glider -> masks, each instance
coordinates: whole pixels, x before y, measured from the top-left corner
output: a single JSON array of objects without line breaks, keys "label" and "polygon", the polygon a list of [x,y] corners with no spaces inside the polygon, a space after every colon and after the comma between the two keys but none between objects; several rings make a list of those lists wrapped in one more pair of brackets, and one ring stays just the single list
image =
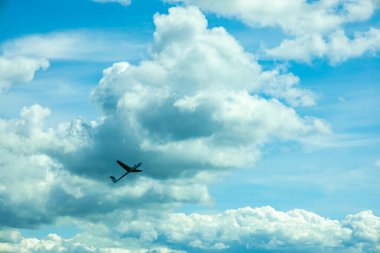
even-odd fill
[{"label": "glider", "polygon": [[117,163],[128,172],[124,173],[121,177],[117,179],[113,176],[110,176],[110,178],[114,184],[115,183],[117,182],[125,176],[130,173],[138,172],[142,172],[142,170],[137,169],[141,166],[142,162],[140,162],[131,167],[118,160],[117,159]]}]

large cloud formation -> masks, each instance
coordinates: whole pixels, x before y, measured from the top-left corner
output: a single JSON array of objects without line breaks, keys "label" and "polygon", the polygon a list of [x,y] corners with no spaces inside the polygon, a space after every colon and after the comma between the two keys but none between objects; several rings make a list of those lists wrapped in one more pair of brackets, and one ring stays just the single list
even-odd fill
[{"label": "large cloud formation", "polygon": [[[148,166],[152,172],[170,177],[205,168],[250,166],[259,158],[261,146],[274,140],[300,140],[314,134],[327,133],[330,129],[323,121],[311,117],[301,118],[291,106],[306,106],[315,104],[315,95],[308,91],[296,87],[300,79],[289,73],[282,73],[278,70],[264,71],[258,63],[222,27],[207,29],[207,21],[201,12],[195,7],[170,9],[168,15],[156,15],[154,21],[157,28],[155,34],[151,60],[141,62],[137,67],[125,62],[117,63],[104,71],[104,75],[93,95],[95,102],[101,106],[107,118],[108,128],[112,122],[119,122],[123,135],[116,137],[125,139],[127,143],[125,152],[140,155],[141,159],[148,162]],[[164,173],[154,168],[165,168]]]},{"label": "large cloud formation", "polygon": [[336,64],[344,61],[350,58],[358,57],[366,53],[376,53],[380,48],[380,30],[376,28],[369,28],[368,31],[357,31],[353,34],[346,34],[345,27],[350,24],[365,21],[371,18],[380,6],[378,1],[374,0],[320,0],[316,1],[298,0],[287,1],[277,0],[270,1],[260,0],[239,0],[235,1],[223,0],[219,1],[207,0],[164,0],[168,2],[181,2],[191,5],[197,5],[202,9],[209,12],[213,12],[229,18],[235,18],[254,28],[267,27],[279,28],[283,33],[289,37],[281,42],[279,46],[266,50],[266,55],[276,58],[306,62],[310,62],[313,58],[328,58],[331,64]]},{"label": "large cloud formation", "polygon": [[[379,252],[380,230],[380,218],[376,216],[370,211],[364,211],[353,215],[349,215],[342,221],[325,218],[308,211],[297,209],[286,212],[279,211],[267,206],[255,208],[248,207],[237,209],[228,210],[221,213],[209,215],[195,213],[191,214],[177,213],[153,217],[144,216],[129,218],[119,221],[105,229],[95,226],[101,232],[95,233],[84,232],[68,239],[52,234],[43,239],[29,238],[24,238],[15,230],[4,231],[0,236],[0,249],[6,252],[67,252],[76,250],[76,252],[207,252],[207,250],[237,252],[305,252],[309,253],[320,252],[349,252],[362,253]],[[163,245],[171,245],[172,249],[170,249]],[[175,250],[177,247],[185,250]]]},{"label": "large cloud formation", "polygon": [[126,234],[145,236],[144,232],[149,231],[155,235],[154,239],[164,236],[165,240],[172,243],[184,244],[192,248],[209,249],[222,249],[240,247],[251,249],[274,250],[295,248],[304,252],[378,252],[380,237],[380,218],[367,211],[348,216],[342,222],[321,217],[311,212],[297,209],[286,212],[277,211],[270,207],[253,208],[247,207],[234,210],[228,210],[219,214],[209,215],[193,214],[187,215],[182,213],[170,214],[167,218],[160,221],[135,221],[132,225],[128,223],[123,223],[117,228]]},{"label": "large cloud formation", "polygon": [[[149,208],[158,204],[168,207],[181,203],[211,203],[206,184],[217,174],[231,168],[252,167],[259,157],[262,146],[275,141],[304,141],[308,138],[328,133],[330,127],[323,121],[316,118],[299,116],[293,107],[308,106],[315,104],[315,95],[311,92],[298,87],[299,79],[294,75],[278,70],[265,70],[222,28],[208,28],[204,15],[195,7],[184,8],[172,8],[167,15],[155,15],[154,20],[156,27],[151,59],[132,65],[126,62],[117,63],[106,69],[98,87],[93,92],[93,100],[101,108],[103,115],[101,120],[89,122],[81,117],[59,125],[55,128],[45,128],[44,123],[51,110],[36,104],[23,108],[19,119],[1,119],[0,124],[0,149],[2,153],[0,167],[3,176],[0,180],[0,197],[4,204],[0,206],[2,224],[7,226],[24,227],[53,222],[58,216],[91,217],[127,207],[131,210]],[[131,175],[128,186],[116,190],[107,183],[112,166],[118,158],[130,164],[139,160],[144,162],[144,173],[137,182]]]},{"label": "large cloud formation", "polygon": [[[116,63],[105,70],[98,86],[92,93],[94,102],[101,109],[103,117],[95,122],[79,118],[48,128],[43,124],[50,113],[49,109],[37,104],[22,108],[19,118],[0,119],[0,223],[1,229],[11,227],[22,228],[54,223],[58,219],[68,219],[86,231],[68,239],[52,234],[43,239],[24,238],[16,231],[11,230],[0,233],[0,250],[7,252],[49,252],[66,251],[91,252],[182,252],[176,248],[186,248],[200,250],[234,248],[272,250],[285,250],[291,247],[310,249],[347,250],[354,252],[376,252],[379,239],[379,218],[369,212],[349,216],[342,222],[330,220],[306,211],[296,210],[284,213],[268,207],[231,210],[216,215],[182,214],[170,214],[174,208],[183,203],[212,203],[206,184],[219,173],[234,169],[253,166],[259,157],[262,147],[270,143],[286,141],[304,141],[330,132],[328,124],[320,119],[299,115],[295,109],[300,106],[313,106],[317,97],[310,91],[298,87],[299,78],[281,69],[266,70],[221,27],[208,28],[204,15],[195,7],[170,9],[168,14],[154,16],[156,28],[151,58],[135,65],[125,62]],[[132,163],[142,159],[144,173],[138,177],[130,176],[127,184],[112,185],[108,178],[117,166],[112,167],[116,158]],[[325,234],[335,234],[333,239]]]},{"label": "large cloud formation", "polygon": [[[128,186],[115,190],[108,182],[107,177],[103,178],[101,182],[88,179],[86,176],[77,176],[71,173],[62,165],[65,157],[81,159],[74,154],[92,145],[93,132],[96,127],[96,122],[86,122],[82,117],[60,125],[55,129],[44,127],[44,119],[49,115],[50,110],[39,105],[22,108],[20,119],[0,120],[0,150],[2,154],[0,162],[0,169],[2,176],[0,180],[0,214],[1,226],[18,227],[34,227],[40,224],[46,224],[54,222],[57,218],[66,216],[77,217],[89,217],[111,212],[127,206],[130,210],[149,207],[163,203],[168,205],[177,203],[196,202],[208,202],[210,197],[205,186],[187,181],[162,182],[148,178],[141,178],[138,183],[132,181]],[[88,163],[89,169],[96,169],[96,163]]]}]

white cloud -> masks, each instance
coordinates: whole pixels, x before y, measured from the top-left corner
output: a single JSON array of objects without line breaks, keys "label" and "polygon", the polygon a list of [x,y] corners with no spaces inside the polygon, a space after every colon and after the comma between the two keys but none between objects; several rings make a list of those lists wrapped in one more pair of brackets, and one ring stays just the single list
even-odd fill
[{"label": "white cloud", "polygon": [[[151,58],[134,65],[125,62],[117,63],[104,70],[103,77],[93,93],[93,101],[103,109],[103,119],[96,122],[88,122],[81,117],[53,128],[45,128],[44,121],[51,111],[39,105],[23,108],[19,119],[0,119],[0,173],[0,198],[4,204],[0,209],[0,222],[6,226],[30,227],[53,222],[60,217],[80,217],[88,220],[99,215],[115,214],[122,215],[126,206],[134,213],[140,210],[158,207],[169,210],[181,203],[200,203],[209,204],[211,200],[205,181],[199,174],[206,174],[210,178],[230,168],[252,167],[259,157],[262,146],[277,141],[301,141],[312,136],[316,138],[330,132],[328,124],[317,118],[300,116],[294,107],[315,104],[313,92],[297,87],[300,79],[285,70],[263,70],[256,60],[241,47],[233,37],[222,28],[208,29],[204,15],[195,7],[184,8],[171,8],[168,15],[156,15],[154,19],[156,26]],[[117,158],[129,163],[144,161],[144,173],[135,178],[133,174],[128,177],[128,185],[113,185],[107,177],[119,171],[110,168]],[[27,55],[37,53],[59,59],[63,53],[54,49],[35,49],[21,53]],[[27,50],[25,44],[30,38],[13,43],[14,47],[6,47],[9,54],[16,54],[18,48]],[[141,236],[146,240],[155,240],[155,233],[147,232]],[[216,248],[226,248],[223,243],[215,242]],[[46,39],[37,38],[36,42]]]},{"label": "white cloud", "polygon": [[[68,239],[52,233],[43,239],[23,238],[18,231],[0,231],[0,252],[184,252],[171,249],[164,245],[194,249],[229,249],[233,252],[241,249],[282,250],[291,247],[310,252],[379,252],[380,218],[369,211],[349,216],[343,221],[332,220],[304,210],[277,211],[270,207],[237,209],[211,215],[174,213],[165,215],[179,203],[211,203],[204,174],[211,177],[227,168],[251,167],[259,159],[262,145],[278,141],[301,141],[330,132],[328,124],[317,118],[300,116],[294,107],[314,105],[316,97],[312,92],[298,87],[299,79],[292,74],[278,69],[265,70],[222,28],[207,29],[207,20],[197,8],[170,8],[169,15],[155,15],[156,30],[151,59],[133,65],[126,62],[117,63],[104,70],[103,77],[93,95],[93,99],[103,110],[104,118],[96,122],[88,122],[81,117],[53,128],[46,128],[44,122],[50,113],[50,109],[37,105],[22,108],[19,119],[0,119],[0,202],[0,225],[7,227],[31,227],[53,222],[62,217],[70,219],[80,218],[83,226],[89,228],[93,225],[88,221],[96,221],[99,225]],[[144,173],[138,177],[129,176],[127,184],[112,185],[108,178],[113,171],[111,165],[114,160],[124,158],[132,162],[142,159]],[[23,54],[36,57],[43,55],[56,59],[73,58],[57,48],[47,49],[40,45],[29,51],[25,46],[35,40],[27,37],[7,49],[7,53],[16,55],[20,48]],[[366,15],[357,10],[350,18],[358,20]],[[47,38],[36,38],[37,43]],[[344,52],[336,58],[342,59]]]},{"label": "white cloud", "polygon": [[118,3],[125,6],[129,6],[131,4],[131,0],[93,0],[94,2],[103,3]]},{"label": "white cloud", "polygon": [[320,35],[313,35],[309,36],[305,36],[299,37],[295,39],[286,39],[277,47],[270,49],[266,52],[269,56],[276,57],[284,59],[296,60],[297,61],[310,63],[315,56],[319,57],[321,58],[325,56],[328,50],[328,46],[324,40]]},{"label": "white cloud", "polygon": [[[29,57],[46,58],[50,60],[66,60],[89,61],[113,61],[127,57],[135,57],[145,49],[142,45],[126,36],[117,33],[80,30],[74,31],[55,32],[44,34],[34,34],[3,42],[1,46],[4,56],[8,57],[23,56]],[[103,49],[108,47],[108,51]]]},{"label": "white cloud", "polygon": [[329,40],[329,49],[328,53],[331,63],[338,63],[346,60],[350,58],[355,58],[360,56],[366,53],[370,53],[375,54],[380,48],[380,30],[375,28],[371,28],[368,32],[358,32],[354,34],[354,38],[350,40],[345,36],[344,32],[340,30],[332,34]]},{"label": "white cloud", "polygon": [[[290,105],[313,105],[316,97],[309,91],[294,87],[300,80],[290,73],[282,73],[278,70],[264,71],[251,55],[245,52],[235,39],[222,28],[208,29],[206,19],[196,7],[170,9],[168,15],[156,15],[154,21],[157,28],[154,35],[155,41],[153,45],[152,60],[142,62],[136,66],[123,62],[115,64],[104,71],[103,77],[93,94],[94,100],[101,105],[110,122],[106,123],[110,126],[118,122],[118,126],[123,126],[122,130],[109,130],[113,132],[121,131],[119,139],[125,138],[134,149],[122,146],[132,153],[141,156],[141,160],[152,160],[152,156],[161,158],[146,166],[165,168],[167,176],[200,170],[205,166],[218,167],[233,167],[252,166],[260,155],[260,146],[275,140],[300,140],[309,135],[328,133],[330,129],[325,122],[311,117],[301,118]],[[261,94],[266,94],[270,99],[263,98]]]},{"label": "white cloud", "polygon": [[46,58],[23,57],[22,56],[10,57],[0,56],[0,92],[6,91],[10,88],[15,85],[26,83],[32,81],[36,72],[41,69],[46,70],[49,66],[49,62]]},{"label": "white cloud", "polygon": [[295,35],[301,35],[319,33],[326,33],[345,23],[352,22],[357,22],[369,19],[373,14],[376,9],[375,1],[369,0],[354,1],[328,0],[314,1],[298,0],[294,0],[286,2],[280,0],[276,0],[269,2],[262,0],[241,0],[233,1],[223,0],[219,1],[205,0],[186,0],[170,1],[167,2],[183,2],[189,5],[195,5],[208,12],[214,12],[224,16],[236,18],[253,27],[278,27],[287,33]]},{"label": "white cloud", "polygon": [[[113,61],[118,59],[133,58],[144,52],[145,48],[137,42],[129,40],[127,37],[116,33],[106,33],[86,31],[68,31],[64,32],[60,32],[30,35],[3,42],[0,45],[1,50],[0,61],[0,92],[6,91],[15,85],[31,82],[34,78],[36,72],[40,70],[45,70],[50,66],[50,62],[56,60],[93,61]],[[104,50],[104,48],[109,48],[112,50]]]},{"label": "white cloud", "polygon": [[[106,238],[104,234],[96,235],[96,233],[82,233],[70,238],[65,238],[54,233],[49,234],[45,237],[41,239],[30,237],[22,237],[20,233],[16,230],[10,230],[0,232],[0,251],[4,253],[11,253],[15,252],[26,253],[48,253],[65,252],[96,253],[186,253],[186,251],[172,249],[166,246],[158,245],[140,245],[128,239],[126,244],[121,244],[120,241],[125,242],[126,240],[122,238],[116,240],[112,239],[112,235],[108,235]],[[6,238],[13,238],[10,240]]]},{"label": "white cloud", "polygon": [[351,40],[345,34],[343,30],[339,30],[332,33],[325,39],[320,35],[304,36],[289,40],[285,40],[277,47],[267,50],[268,55],[285,59],[295,60],[305,62],[311,62],[314,57],[322,58],[327,57],[332,65],[346,61],[347,59],[359,57],[364,54],[369,53],[375,54],[380,48],[380,30],[372,28],[366,32],[357,32]]},{"label": "white cloud", "polygon": [[322,217],[309,211],[297,209],[286,212],[278,211],[270,207],[263,207],[255,208],[248,207],[232,210],[228,210],[222,213],[209,215],[195,213],[186,215],[182,213],[170,214],[165,218],[161,216],[159,220],[146,218],[131,223],[127,221],[121,223],[117,229],[125,236],[137,236],[141,238],[143,231],[149,231],[156,234],[155,238],[164,236],[164,241],[174,244],[190,247],[194,249],[224,249],[229,248],[233,253],[236,248],[243,247],[248,251],[253,250],[259,250],[273,252],[289,248],[300,250],[304,252],[375,252],[379,249],[378,242],[380,238],[380,218],[376,216],[370,211],[366,211],[356,214],[347,216],[343,221],[334,220]]},{"label": "white cloud", "polygon": [[21,238],[15,243],[0,243],[0,248],[1,252],[18,252],[37,253],[60,252],[81,252],[85,253],[90,252],[100,252],[93,247],[89,247],[80,243],[76,242],[71,242],[71,240],[67,240],[55,234],[49,234],[46,238],[42,239],[32,238]]},{"label": "white cloud", "polygon": [[[163,203],[169,208],[179,203],[207,203],[211,201],[207,188],[204,184],[192,181],[182,180],[157,180],[141,176],[138,181],[131,177],[127,186],[114,186],[108,178],[110,174],[120,172],[116,169],[113,173],[110,169],[111,164],[118,168],[116,163],[108,163],[106,172],[98,171],[96,161],[88,162],[82,160],[83,151],[94,145],[94,134],[100,127],[94,122],[86,122],[82,117],[66,123],[62,123],[56,128],[45,129],[44,121],[51,111],[39,105],[22,108],[20,119],[0,120],[0,169],[2,176],[0,180],[0,199],[3,204],[0,208],[0,221],[3,226],[14,227],[33,227],[41,224],[54,222],[57,218],[65,216],[72,217],[80,217],[84,219],[88,216],[113,212],[124,206],[128,206],[134,209],[142,209]],[[94,174],[82,172],[83,167],[94,172],[99,181],[94,179]],[[72,168],[73,164],[79,167]]]},{"label": "white cloud", "polygon": [[[375,52],[379,50],[378,46],[378,30],[374,28],[370,28],[367,32],[357,32],[352,39],[345,35],[343,27],[348,24],[366,21],[373,16],[378,7],[378,1],[370,0],[356,0],[352,1],[336,0],[331,1],[327,0],[313,1],[299,0],[286,1],[277,0],[268,2],[263,0],[258,1],[254,0],[244,0],[232,1],[224,0],[220,1],[202,0],[167,1],[169,2],[183,2],[189,5],[197,5],[203,10],[216,13],[229,18],[235,18],[240,20],[253,28],[262,27],[273,27],[278,28],[290,37],[281,42],[279,46],[266,50],[265,53],[269,56],[276,58],[306,62],[310,62],[314,58],[328,58],[332,64],[338,63],[354,57],[359,57],[368,52]],[[344,44],[335,44],[339,41]]]},{"label": "white cloud", "polygon": [[223,252],[250,252],[254,251],[267,252],[282,252],[289,249],[310,253],[323,252],[346,252],[365,253],[376,252],[380,250],[378,243],[380,239],[380,217],[376,216],[370,211],[365,211],[351,215],[340,221],[323,217],[312,212],[300,209],[296,209],[285,212],[276,210],[269,206],[253,208],[249,207],[227,210],[223,212],[214,214],[197,214],[171,213],[167,214],[154,212],[142,213],[137,216],[132,214],[112,216],[107,227],[97,223],[91,224],[87,222],[87,232],[82,232],[70,238],[65,239],[55,234],[49,234],[45,239],[23,238],[17,231],[11,230],[3,232],[0,236],[0,250],[7,252],[57,252],[58,250],[71,252],[75,250],[83,252],[187,252],[168,248],[168,245],[175,248],[186,249],[190,252],[196,252],[200,250],[223,250]]}]

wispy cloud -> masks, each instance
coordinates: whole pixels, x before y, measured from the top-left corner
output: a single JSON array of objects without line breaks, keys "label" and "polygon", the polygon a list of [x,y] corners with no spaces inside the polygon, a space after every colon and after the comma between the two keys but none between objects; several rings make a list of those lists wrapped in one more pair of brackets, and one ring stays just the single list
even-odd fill
[{"label": "wispy cloud", "polygon": [[51,64],[56,60],[89,62],[112,62],[124,59],[135,60],[141,58],[145,51],[145,46],[136,41],[130,41],[126,36],[116,33],[81,31],[69,31],[65,32],[56,32],[45,34],[40,34],[30,35],[6,41],[0,44],[1,53],[0,58],[0,92],[5,92],[15,85],[29,83],[34,79],[36,71],[48,69]]},{"label": "wispy cloud", "polygon": [[88,61],[116,61],[119,59],[131,58],[131,56],[138,56],[144,50],[145,46],[135,41],[131,41],[125,36],[118,33],[89,31],[67,31],[63,32],[56,32],[45,34],[39,34],[29,35],[8,41],[4,42],[1,46],[4,56],[11,57],[19,56],[38,57],[43,57],[52,60],[65,60]]},{"label": "wispy cloud", "polygon": [[125,6],[129,6],[131,4],[131,0],[93,0],[94,2],[103,3],[117,3]]}]

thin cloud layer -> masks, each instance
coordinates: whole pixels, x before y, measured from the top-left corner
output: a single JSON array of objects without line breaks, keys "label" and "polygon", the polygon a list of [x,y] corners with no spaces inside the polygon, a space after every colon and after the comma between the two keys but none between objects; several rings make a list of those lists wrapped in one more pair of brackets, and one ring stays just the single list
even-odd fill
[{"label": "thin cloud layer", "polygon": [[[6,41],[0,44],[1,53],[0,58],[0,92],[6,92],[14,86],[22,84],[29,83],[34,79],[36,72],[48,69],[53,61],[59,60],[70,61],[87,61],[91,62],[112,61],[116,59],[125,59],[126,52],[135,52],[140,51],[144,47],[115,33],[107,33],[84,31],[68,31],[64,32],[56,32],[45,34],[38,34],[30,35]],[[104,51],[104,47],[109,47],[111,44],[113,50]],[[129,59],[136,57],[137,53],[132,54],[128,54]]]},{"label": "thin cloud layer", "polygon": [[[77,31],[71,31],[55,32],[44,34],[34,34],[25,36],[4,42],[0,47],[5,57],[15,57],[20,56],[38,58],[46,58],[50,60],[83,61],[91,62],[112,61],[126,57],[126,52],[140,51],[144,47],[135,41],[129,40],[129,37],[115,33],[109,32],[101,32],[81,30]],[[135,57],[135,54],[130,53],[127,57]],[[105,51],[104,48],[110,48]]]},{"label": "thin cloud layer", "polygon": [[93,0],[94,2],[103,3],[118,3],[125,6],[129,6],[131,4],[131,0]]},{"label": "thin cloud layer", "polygon": [[306,62],[310,62],[315,58],[328,58],[331,64],[336,64],[344,61],[350,58],[359,57],[364,54],[377,52],[379,49],[379,42],[380,30],[372,27],[367,28],[368,31],[358,31],[352,36],[346,34],[345,27],[350,24],[362,22],[368,20],[372,17],[379,7],[378,1],[372,0],[357,0],[351,1],[337,0],[331,1],[327,0],[313,1],[300,0],[286,1],[277,0],[268,2],[268,1],[243,0],[233,1],[224,0],[220,1],[200,0],[169,0],[166,2],[181,2],[186,4],[199,6],[203,11],[216,13],[225,17],[238,19],[250,26],[254,28],[263,27],[271,27],[280,29],[284,34],[290,37],[281,42],[279,46],[264,51],[269,57]]}]

